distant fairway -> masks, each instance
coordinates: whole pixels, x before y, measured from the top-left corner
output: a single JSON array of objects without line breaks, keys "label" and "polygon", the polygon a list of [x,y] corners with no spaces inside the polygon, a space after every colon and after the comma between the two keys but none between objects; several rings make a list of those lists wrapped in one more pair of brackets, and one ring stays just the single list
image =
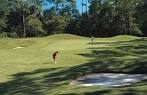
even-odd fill
[{"label": "distant fairway", "polygon": [[[131,36],[119,36],[108,38],[96,38],[96,42],[92,43],[90,38],[77,36],[68,34],[60,34],[41,38],[13,39],[7,38],[0,38],[0,95],[147,95],[147,81],[143,81],[139,83],[130,86],[117,88],[112,88],[90,87],[74,87],[69,85],[70,81],[74,80],[83,75],[94,73],[136,73],[147,74],[147,39],[141,39],[137,37]],[[57,50],[59,51],[59,58],[57,64],[53,64],[52,53]]]}]

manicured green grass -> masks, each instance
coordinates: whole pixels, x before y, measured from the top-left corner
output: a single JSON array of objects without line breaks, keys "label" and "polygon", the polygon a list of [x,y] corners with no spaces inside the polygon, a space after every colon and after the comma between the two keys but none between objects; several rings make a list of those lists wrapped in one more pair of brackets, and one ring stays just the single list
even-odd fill
[{"label": "manicured green grass", "polygon": [[[125,87],[113,88],[91,87],[74,87],[68,84],[73,80],[80,76],[93,73],[126,73],[142,73],[147,74],[147,39],[141,39],[137,37],[131,36],[119,36],[108,38],[96,38],[94,43],[91,43],[91,39],[89,38],[72,35],[66,34],[60,34],[42,38],[13,39],[7,38],[0,38],[0,95],[147,95],[147,82],[146,80],[136,84],[129,86]],[[59,58],[57,64],[53,64],[52,53],[57,50],[59,51]],[[15,48],[17,47],[24,47],[22,48]]]}]

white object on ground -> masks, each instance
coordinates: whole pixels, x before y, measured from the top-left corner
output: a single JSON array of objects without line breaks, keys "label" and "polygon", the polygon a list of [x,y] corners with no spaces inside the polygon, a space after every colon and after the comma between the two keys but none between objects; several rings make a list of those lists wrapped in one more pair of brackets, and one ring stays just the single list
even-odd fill
[{"label": "white object on ground", "polygon": [[25,47],[17,47],[15,48],[12,49],[18,49],[23,48]]},{"label": "white object on ground", "polygon": [[124,86],[133,84],[134,83],[141,82],[139,81],[146,80],[147,78],[147,74],[123,74],[107,73],[101,73],[99,74],[92,74],[81,77],[76,80],[71,82],[71,85],[80,86],[98,86],[113,87]]}]

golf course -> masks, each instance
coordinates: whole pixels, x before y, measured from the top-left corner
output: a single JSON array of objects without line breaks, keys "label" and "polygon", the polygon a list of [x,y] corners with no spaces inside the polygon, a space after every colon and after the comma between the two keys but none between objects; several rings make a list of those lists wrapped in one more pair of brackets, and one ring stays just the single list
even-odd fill
[{"label": "golf course", "polygon": [[[143,38],[134,36],[122,35],[112,37],[104,38],[95,38],[93,43],[91,42],[91,38],[79,36],[68,34],[57,34],[45,37],[18,38],[20,39],[10,38],[0,38],[0,95],[147,95],[147,79],[127,86],[113,87],[91,86],[76,86],[70,85],[71,81],[75,80],[82,76],[90,74],[101,73],[113,73],[120,74],[118,73],[127,74],[147,74],[147,38]],[[54,51],[59,51],[59,56],[55,65],[53,60],[52,55]]]}]

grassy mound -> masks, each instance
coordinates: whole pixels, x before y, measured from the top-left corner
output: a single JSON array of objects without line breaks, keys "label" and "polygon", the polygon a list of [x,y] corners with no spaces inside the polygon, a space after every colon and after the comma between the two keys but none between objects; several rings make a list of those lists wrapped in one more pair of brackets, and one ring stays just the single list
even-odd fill
[{"label": "grassy mound", "polygon": [[63,34],[56,34],[58,35],[47,36],[49,37],[37,38],[32,38],[20,39],[6,38],[0,38],[0,50],[3,50],[12,49],[16,47],[25,47],[30,46],[43,44],[48,43],[53,43],[57,41],[66,40],[71,40],[75,39],[73,40],[78,39],[76,40],[80,39],[84,39],[84,37],[76,36],[77,35]]},{"label": "grassy mound", "polygon": [[[47,36],[49,37],[37,38],[31,38],[21,39],[5,38],[0,38],[0,50],[4,50],[11,49],[18,47],[24,47],[43,44],[48,44],[55,43],[57,41],[63,41],[78,40],[89,40],[90,38],[78,36],[69,34],[55,34],[57,35]],[[97,41],[107,42],[111,41],[109,42],[118,41],[127,41],[137,39],[137,37],[133,36],[123,35],[119,35],[121,36],[117,36],[109,38],[97,38],[96,37]]]}]

